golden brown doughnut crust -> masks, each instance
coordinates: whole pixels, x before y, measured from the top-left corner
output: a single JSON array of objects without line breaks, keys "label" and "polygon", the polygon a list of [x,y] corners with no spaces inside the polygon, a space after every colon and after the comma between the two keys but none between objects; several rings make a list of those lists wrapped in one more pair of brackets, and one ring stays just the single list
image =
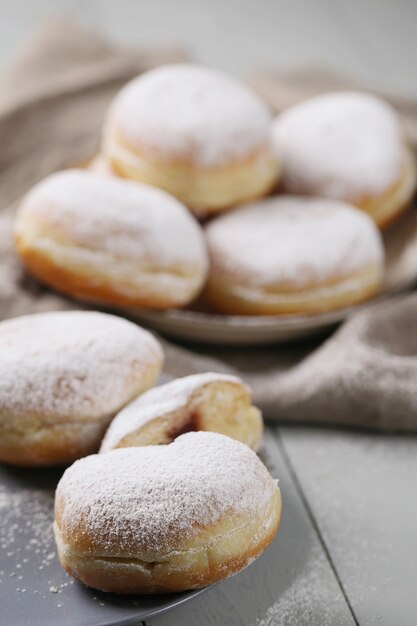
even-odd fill
[{"label": "golden brown doughnut crust", "polygon": [[310,289],[298,290],[268,290],[261,294],[257,291],[236,288],[234,280],[224,280],[214,276],[210,277],[205,290],[205,297],[216,310],[232,315],[272,315],[315,314],[335,310],[368,300],[378,294],[381,285],[382,277],[381,269],[370,266],[363,271],[354,275],[344,277],[335,281],[330,281],[318,286],[312,285]]},{"label": "golden brown doughnut crust", "polygon": [[409,208],[415,194],[417,181],[415,160],[410,150],[408,157],[399,177],[384,193],[376,197],[364,197],[359,200],[351,200],[352,204],[357,206],[369,214],[380,228],[384,230],[397,220],[402,213]]},{"label": "golden brown doughnut crust", "polygon": [[202,218],[216,214],[241,203],[250,201],[267,194],[276,186],[279,175],[279,167],[269,144],[266,144],[242,160],[220,167],[201,168],[186,160],[177,160],[167,161],[161,157],[141,153],[138,146],[133,149],[126,140],[114,133],[106,139],[105,149],[113,171],[118,176],[144,183],[163,189],[184,202],[197,217]]}]

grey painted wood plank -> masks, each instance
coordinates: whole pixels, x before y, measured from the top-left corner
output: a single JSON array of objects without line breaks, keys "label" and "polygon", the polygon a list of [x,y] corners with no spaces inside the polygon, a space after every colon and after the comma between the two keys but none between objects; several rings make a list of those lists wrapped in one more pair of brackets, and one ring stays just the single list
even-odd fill
[{"label": "grey painted wood plank", "polygon": [[293,626],[341,626],[354,624],[350,611],[314,528],[286,467],[279,449],[272,437],[267,435],[265,447],[265,459],[274,476],[279,477],[283,498],[283,515],[279,533],[269,549],[256,561],[241,573],[219,584],[189,603],[164,615],[147,620],[147,626],[221,626]]},{"label": "grey painted wood plank", "polygon": [[308,502],[338,575],[360,624],[416,626],[417,619],[417,438],[306,428],[287,427],[281,430],[281,441]]}]

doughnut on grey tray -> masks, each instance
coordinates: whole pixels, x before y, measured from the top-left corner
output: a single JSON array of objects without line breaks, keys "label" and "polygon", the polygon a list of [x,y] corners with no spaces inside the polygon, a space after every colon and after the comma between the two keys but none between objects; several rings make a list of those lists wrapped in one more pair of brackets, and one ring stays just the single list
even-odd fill
[{"label": "doughnut on grey tray", "polygon": [[255,559],[271,542],[277,530],[281,513],[281,497],[276,482],[254,452],[241,443],[217,433],[193,432],[181,436],[169,445],[117,449],[104,454],[85,457],[67,469],[57,487],[55,506],[55,534],[60,561],[66,571],[92,588],[121,593],[150,593],[179,591],[202,587],[236,573]]}]

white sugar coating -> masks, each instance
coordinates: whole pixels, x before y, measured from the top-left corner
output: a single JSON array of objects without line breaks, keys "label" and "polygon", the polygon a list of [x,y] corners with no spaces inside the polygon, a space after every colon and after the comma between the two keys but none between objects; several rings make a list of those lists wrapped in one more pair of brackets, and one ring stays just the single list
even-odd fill
[{"label": "white sugar coating", "polygon": [[194,392],[211,383],[222,382],[229,382],[248,389],[239,378],[231,375],[208,372],[201,374],[192,375],[178,379],[150,390],[146,392],[128,405],[114,418],[107,431],[102,444],[101,453],[111,449],[124,437],[134,432],[148,422],[152,420],[187,406]]},{"label": "white sugar coating", "polygon": [[55,511],[58,526],[65,541],[76,540],[76,534],[81,532],[91,543],[91,553],[116,556],[140,556],[141,551],[156,551],[158,555],[166,555],[177,548],[179,541],[198,535],[204,527],[214,524],[230,514],[246,514],[261,515],[276,491],[276,483],[253,451],[243,444],[220,434],[204,432],[192,432],[181,436],[170,445],[115,449],[105,454],[93,455],[77,461],[64,474],[57,488]]},{"label": "white sugar coating", "polygon": [[298,287],[316,285],[333,278],[344,277],[373,265],[383,264],[384,253],[381,236],[370,218],[363,212],[347,204],[333,200],[290,196],[276,196],[238,209],[211,222],[206,229],[209,252],[213,266],[213,276],[218,272],[225,276],[237,277],[246,284],[275,287],[291,285]]},{"label": "white sugar coating", "polygon": [[33,188],[22,201],[20,216],[24,225],[26,216],[36,218],[40,228],[45,224],[47,230],[51,229],[64,243],[69,239],[80,247],[108,254],[116,258],[162,270],[176,268],[189,272],[191,267],[206,268],[207,261],[203,235],[200,226],[180,202],[165,192],[148,185],[102,176],[84,170],[67,170],[49,176]]},{"label": "white sugar coating", "polygon": [[116,132],[131,145],[151,154],[162,155],[168,159],[186,159],[203,166],[221,166],[231,161],[244,159],[266,145],[270,146],[270,134],[271,116],[265,104],[244,85],[235,79],[211,69],[190,64],[180,64],[160,67],[135,78],[122,89],[111,106],[107,123],[107,133]]},{"label": "white sugar coating", "polygon": [[289,108],[276,118],[273,128],[273,139],[282,167],[283,183],[289,191],[311,193],[322,196],[353,200],[372,195],[382,194],[398,181],[407,162],[408,154],[398,116],[392,107],[383,101],[368,94],[352,92],[340,92],[318,96]]},{"label": "white sugar coating", "polygon": [[74,420],[80,422],[98,417],[110,416],[128,402],[140,388],[148,369],[161,367],[163,357],[161,347],[151,334],[136,325],[121,318],[97,312],[68,311],[44,313],[15,318],[0,323],[0,421],[6,421],[18,417],[36,417],[46,421]]}]

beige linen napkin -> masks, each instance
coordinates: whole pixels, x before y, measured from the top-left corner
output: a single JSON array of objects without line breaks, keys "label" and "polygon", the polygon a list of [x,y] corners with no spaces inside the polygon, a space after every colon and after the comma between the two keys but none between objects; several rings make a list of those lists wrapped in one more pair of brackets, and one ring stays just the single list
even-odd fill
[{"label": "beige linen napkin", "polygon": [[[90,157],[97,149],[102,121],[109,102],[121,85],[134,75],[160,63],[182,60],[186,56],[181,49],[131,51],[111,48],[93,35],[68,22],[55,20],[38,29],[1,78],[0,93],[0,319],[41,310],[64,308],[80,308],[78,304],[50,292],[24,273],[13,252],[11,237],[12,220],[16,202],[29,187],[52,171]],[[268,418],[276,420],[305,421],[408,430],[417,430],[417,295],[373,308],[352,319],[321,346],[318,341],[290,346],[246,349],[186,347],[163,341],[167,357],[166,370],[173,377],[210,369],[238,373],[253,387],[255,400]],[[333,89],[358,88],[353,83],[323,71],[311,69],[288,74],[258,73],[249,81],[277,110],[312,94]],[[395,99],[394,103],[403,115],[413,141],[417,144],[417,103]]]}]

